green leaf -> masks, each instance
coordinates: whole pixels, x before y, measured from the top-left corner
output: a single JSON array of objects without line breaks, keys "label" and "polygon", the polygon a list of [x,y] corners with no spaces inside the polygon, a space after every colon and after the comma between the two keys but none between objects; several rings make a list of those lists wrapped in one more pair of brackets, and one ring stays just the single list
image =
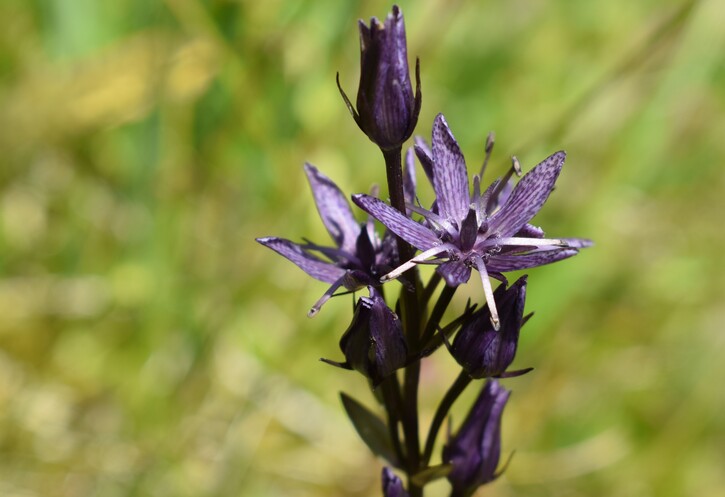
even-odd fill
[{"label": "green leaf", "polygon": [[353,398],[341,392],[341,399],[346,412],[356,430],[361,438],[373,453],[383,458],[396,467],[400,467],[400,463],[395,455],[387,426],[381,419]]},{"label": "green leaf", "polygon": [[423,487],[430,482],[447,476],[452,471],[452,464],[440,464],[442,465],[433,466],[426,468],[412,476],[411,481],[417,486]]}]

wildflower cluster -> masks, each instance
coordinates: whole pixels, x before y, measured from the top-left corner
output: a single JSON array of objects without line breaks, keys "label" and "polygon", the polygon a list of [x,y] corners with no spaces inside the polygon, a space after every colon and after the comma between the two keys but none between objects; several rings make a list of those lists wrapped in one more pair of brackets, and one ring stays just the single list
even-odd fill
[{"label": "wildflower cluster", "polygon": [[[304,168],[321,218],[335,245],[325,246],[308,241],[297,243],[278,237],[258,238],[258,242],[282,255],[312,277],[331,285],[308,313],[311,317],[340,289],[367,292],[356,301],[350,325],[339,339],[343,360],[322,359],[327,363],[365,375],[385,411],[385,420],[343,393],[343,405],[356,429],[371,450],[407,475],[407,486],[388,466],[382,470],[383,494],[387,497],[421,496],[427,482],[447,476],[453,497],[468,496],[500,475],[501,418],[510,393],[498,380],[525,374],[532,368],[510,371],[516,352],[521,328],[531,315],[524,316],[527,275],[510,284],[504,273],[536,267],[569,258],[591,244],[587,239],[546,237],[542,229],[530,223],[547,200],[564,165],[565,152],[555,152],[524,175],[516,157],[508,171],[485,188],[480,184],[494,145],[492,133],[486,141],[484,166],[470,183],[464,156],[442,113],[433,122],[430,145],[418,136],[402,161],[402,147],[416,127],[421,106],[420,71],[416,62],[416,92],[411,89],[403,15],[396,6],[383,23],[373,17],[369,26],[360,21],[361,75],[355,108],[340,86],[343,99],[358,126],[380,149],[385,160],[390,204],[375,195],[353,194],[350,200],[368,216],[359,223],[347,198],[334,182],[309,163]],[[419,438],[417,395],[421,361],[443,345],[463,369],[438,406],[424,443]],[[430,465],[439,431],[457,397],[475,380],[484,379],[478,396],[460,427],[443,445],[440,463]],[[473,269],[479,273],[484,305],[468,305],[461,315],[443,323],[443,318],[457,288],[469,281]],[[416,194],[416,157],[435,191],[435,199],[427,209],[420,204]],[[383,286],[398,277],[402,283],[396,305],[387,304]],[[436,265],[436,271],[424,286],[418,268],[422,264]],[[376,231],[375,219],[384,227],[384,233]],[[436,298],[432,298],[441,282],[445,283]]]}]

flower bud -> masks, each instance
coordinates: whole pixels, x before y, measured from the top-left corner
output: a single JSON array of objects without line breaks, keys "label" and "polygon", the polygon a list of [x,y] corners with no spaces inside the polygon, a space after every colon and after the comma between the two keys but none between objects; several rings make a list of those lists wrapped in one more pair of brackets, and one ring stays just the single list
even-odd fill
[{"label": "flower bud", "polygon": [[493,294],[500,320],[500,328],[497,332],[491,323],[489,307],[485,307],[472,314],[469,320],[464,323],[449,349],[454,358],[472,378],[503,377],[515,376],[526,373],[532,369],[509,372],[505,372],[515,357],[521,327],[523,323],[523,314],[525,302],[527,277],[523,276],[507,289],[502,283]]},{"label": "flower bud", "polygon": [[459,430],[444,446],[442,456],[444,463],[452,464],[452,469],[447,477],[453,488],[451,495],[456,497],[469,496],[480,486],[497,478],[501,474],[496,472],[500,457],[501,431],[501,417],[510,393],[495,380],[487,380],[482,390]]},{"label": "flower bud", "polygon": [[416,92],[414,96],[412,88],[407,57],[407,48],[403,15],[395,5],[383,24],[377,18],[372,18],[369,26],[359,20],[361,51],[361,71],[356,111],[340,86],[338,74],[338,87],[348,108],[359,127],[371,140],[384,150],[400,147],[405,140],[410,137],[417,123],[421,102],[419,66],[416,62]]},{"label": "flower bud", "polygon": [[385,467],[382,472],[382,479],[383,497],[408,497],[409,495],[404,488],[401,479],[395,475],[391,469],[387,467]]},{"label": "flower bud", "polygon": [[372,380],[375,385],[379,384],[383,379],[405,364],[407,357],[407,347],[399,318],[392,310],[388,308],[378,290],[371,286],[369,298],[363,297],[359,299],[355,309],[352,321],[340,340],[340,346],[345,356],[348,365]]}]

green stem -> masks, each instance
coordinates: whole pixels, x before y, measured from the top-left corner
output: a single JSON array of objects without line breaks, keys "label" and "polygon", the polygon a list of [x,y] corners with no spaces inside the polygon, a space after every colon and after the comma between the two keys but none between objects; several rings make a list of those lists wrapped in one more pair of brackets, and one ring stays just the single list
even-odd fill
[{"label": "green stem", "polygon": [[438,272],[434,272],[431,278],[428,283],[425,287],[423,293],[421,297],[421,306],[426,307],[431,297],[438,285],[442,279]]},{"label": "green stem", "polygon": [[[405,368],[403,388],[403,407],[402,420],[405,437],[406,453],[406,469],[408,477],[408,490],[411,497],[421,497],[423,493],[422,487],[416,486],[410,478],[420,470],[420,449],[418,411],[418,387],[420,371],[420,360]],[[409,349],[416,352],[420,349],[421,333],[421,318],[422,308],[419,304],[418,297],[419,273],[416,267],[407,272],[410,286],[403,286],[400,300],[402,321]],[[406,211],[403,184],[402,159],[402,146],[394,149],[382,151],[385,160],[389,194],[392,207],[405,215]],[[397,236],[398,250],[400,261],[404,262],[412,258],[415,250],[404,240]]]},{"label": "green stem", "polygon": [[396,374],[392,374],[382,382],[382,389],[383,397],[388,417],[388,423],[389,435],[393,444],[393,448],[401,465],[406,459],[405,454],[402,447],[400,437],[398,431],[398,424],[400,421],[399,415],[402,411],[402,406],[399,381]]},{"label": "green stem", "polygon": [[444,396],[436,411],[427,436],[423,458],[423,464],[427,465],[431,458],[438,432],[449,411],[453,404],[469,384],[472,381],[470,377],[465,371],[461,372]]},{"label": "green stem", "polygon": [[422,336],[422,343],[426,343],[433,337],[446,310],[457,288],[446,285],[441,292],[439,297],[427,322],[425,330]]}]

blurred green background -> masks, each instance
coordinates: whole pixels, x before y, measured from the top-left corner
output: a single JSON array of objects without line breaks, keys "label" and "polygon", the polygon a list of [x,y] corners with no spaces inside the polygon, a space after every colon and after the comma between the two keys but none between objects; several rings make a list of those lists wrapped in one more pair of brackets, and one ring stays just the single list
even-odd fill
[{"label": "blurred green background", "polygon": [[[349,94],[355,95],[359,68],[356,19],[386,15],[391,5],[384,1],[80,0],[2,0],[0,10],[0,496],[378,496],[381,462],[370,457],[342,413],[337,394],[342,389],[374,407],[367,385],[357,376],[322,365],[318,357],[340,358],[337,342],[349,319],[350,297],[334,298],[313,321],[304,314],[326,287],[252,240],[270,234],[327,243],[300,165],[310,160],[352,194],[384,180],[380,153],[357,129],[335,89],[336,70]],[[567,163],[556,191],[537,220],[552,236],[590,236],[597,244],[570,261],[530,271],[528,308],[537,314],[524,330],[516,366],[535,366],[533,374],[505,382],[514,392],[504,419],[504,452],[517,451],[505,476],[479,494],[495,496],[725,496],[725,398],[720,383],[725,375],[725,234],[725,174],[725,5],[720,1],[446,1],[418,3],[403,0],[411,57],[421,58],[424,100],[418,133],[427,136],[435,113],[444,112],[473,169],[481,162],[486,132],[497,131],[492,172],[501,173],[515,152],[526,169],[556,150],[567,149]],[[424,366],[421,400],[424,423],[457,370],[443,351]],[[479,285],[469,285],[454,301],[459,310],[467,296],[481,301]],[[464,399],[453,410],[459,422],[467,406]],[[441,482],[428,495],[448,495]],[[425,204],[432,198],[428,187],[420,192]]]}]

